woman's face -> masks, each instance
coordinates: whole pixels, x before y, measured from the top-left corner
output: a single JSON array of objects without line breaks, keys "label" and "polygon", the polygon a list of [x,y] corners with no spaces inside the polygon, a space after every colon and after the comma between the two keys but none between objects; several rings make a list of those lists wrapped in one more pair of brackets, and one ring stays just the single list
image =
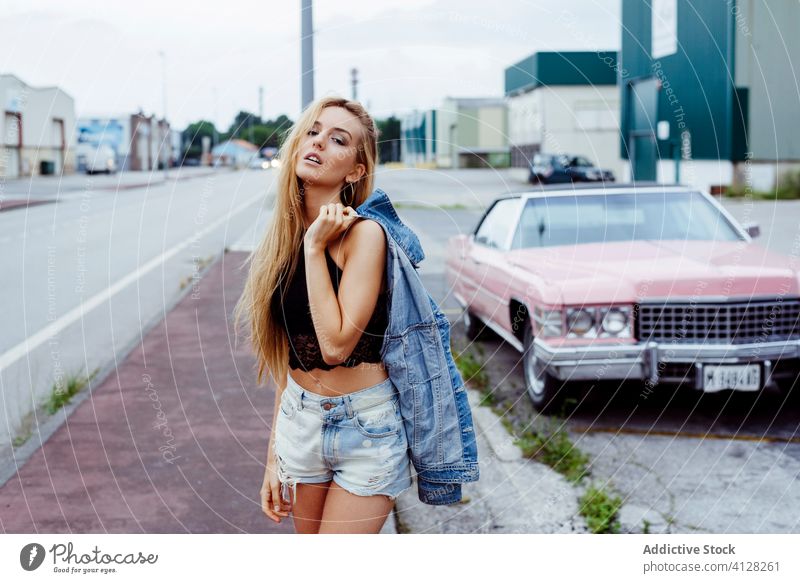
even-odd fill
[{"label": "woman's face", "polygon": [[[356,164],[357,154],[356,148],[361,139],[361,125],[357,117],[347,110],[337,106],[330,106],[323,109],[319,117],[306,135],[302,137],[295,161],[296,174],[305,184],[334,187],[343,186],[345,181],[355,181],[365,172],[364,164]],[[316,160],[309,160],[308,157],[316,157]]]}]

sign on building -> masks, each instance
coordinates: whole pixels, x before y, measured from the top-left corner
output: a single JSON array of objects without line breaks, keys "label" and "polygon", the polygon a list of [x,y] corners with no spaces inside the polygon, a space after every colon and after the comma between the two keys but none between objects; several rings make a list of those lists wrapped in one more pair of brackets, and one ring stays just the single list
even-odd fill
[{"label": "sign on building", "polygon": [[652,33],[652,38],[651,55],[653,60],[668,56],[677,52],[677,0],[653,0],[652,5],[652,25],[651,29]]}]

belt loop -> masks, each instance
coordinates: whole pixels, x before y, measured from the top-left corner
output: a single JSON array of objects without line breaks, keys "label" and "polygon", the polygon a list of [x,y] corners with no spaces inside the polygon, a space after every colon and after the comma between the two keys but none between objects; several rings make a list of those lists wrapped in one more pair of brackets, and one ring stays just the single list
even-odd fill
[{"label": "belt loop", "polygon": [[349,395],[345,395],[343,400],[344,400],[346,414],[348,419],[353,417],[354,416],[353,411],[351,400]]}]

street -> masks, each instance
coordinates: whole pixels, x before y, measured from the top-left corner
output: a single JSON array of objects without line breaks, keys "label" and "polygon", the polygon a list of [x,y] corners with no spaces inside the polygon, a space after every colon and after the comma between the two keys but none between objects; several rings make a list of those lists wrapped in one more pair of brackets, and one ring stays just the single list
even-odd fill
[{"label": "street", "polygon": [[[141,187],[133,186],[120,191],[76,188],[57,202],[0,212],[0,230],[7,253],[3,254],[4,283],[0,306],[4,325],[0,333],[0,380],[7,403],[26,394],[28,382],[43,398],[58,375],[97,368],[108,372],[120,356],[140,341],[149,326],[163,318],[185,287],[195,285],[203,269],[224,251],[247,251],[255,245],[271,217],[274,170],[225,171]],[[592,475],[623,496],[622,523],[634,533],[645,518],[654,532],[792,532],[797,528],[792,509],[800,503],[800,491],[793,485],[800,468],[797,408],[770,394],[758,399],[749,394],[696,395],[689,389],[655,393],[646,401],[636,399],[637,383],[600,383],[594,387],[582,386],[588,398],[566,421],[574,445],[590,456]],[[389,194],[402,219],[417,233],[427,256],[419,268],[425,284],[453,322],[454,347],[473,351],[464,338],[457,305],[445,283],[443,250],[449,236],[472,231],[486,205],[503,192],[523,190],[527,187],[509,172],[482,170],[437,171],[381,167],[375,183]],[[446,532],[503,532],[509,521],[492,514],[489,499],[499,486],[495,477],[464,486],[470,502],[457,509],[432,509],[420,504],[413,489],[398,500],[398,520],[409,530],[430,532],[447,522]],[[503,404],[518,424],[537,424],[537,417],[525,393],[519,352],[493,335],[480,343],[494,401]],[[737,218],[760,222],[762,244],[784,253],[794,225],[788,218],[798,205],[795,201],[743,203],[722,201]],[[525,497],[534,509],[541,483],[557,481],[551,469],[542,466],[533,481],[515,485],[515,496]],[[509,438],[499,419],[489,427],[495,441]],[[522,460],[515,471],[539,467],[538,461]],[[12,450],[5,443],[3,459],[7,468]],[[483,452],[486,463],[501,463],[488,451]],[[516,521],[510,531],[525,531],[525,522]],[[530,533],[543,523],[527,522]],[[565,529],[563,516],[554,523]]]}]

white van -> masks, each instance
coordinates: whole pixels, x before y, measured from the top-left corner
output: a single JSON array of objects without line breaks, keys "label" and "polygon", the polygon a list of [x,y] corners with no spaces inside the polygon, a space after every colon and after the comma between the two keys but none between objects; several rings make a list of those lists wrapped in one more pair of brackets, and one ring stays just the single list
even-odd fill
[{"label": "white van", "polygon": [[99,145],[95,147],[88,149],[85,154],[85,168],[87,174],[101,173],[105,173],[109,174],[117,171],[116,156],[114,150],[108,145]]}]

